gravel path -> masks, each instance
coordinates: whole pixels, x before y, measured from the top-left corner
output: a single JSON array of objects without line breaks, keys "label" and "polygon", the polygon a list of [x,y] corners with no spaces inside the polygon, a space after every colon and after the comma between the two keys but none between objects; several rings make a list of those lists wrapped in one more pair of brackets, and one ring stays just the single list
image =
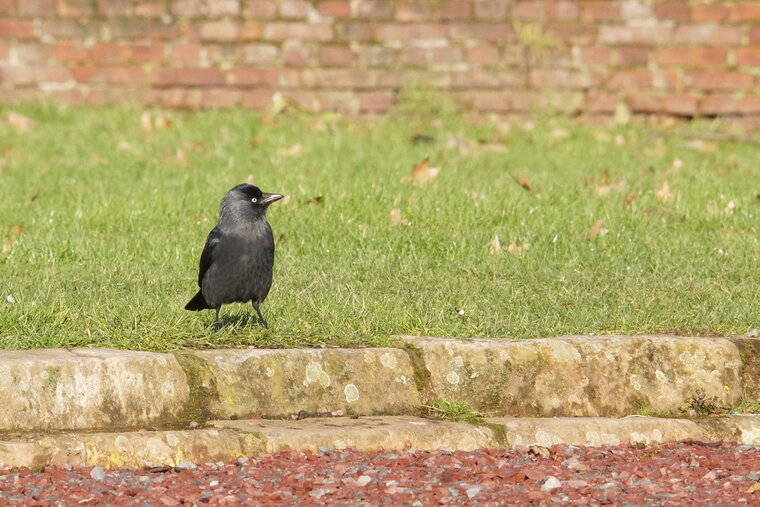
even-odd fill
[{"label": "gravel path", "polygon": [[28,469],[0,469],[0,504],[49,505],[165,505],[196,504],[225,505],[248,504],[284,505],[349,504],[428,505],[435,504],[550,504],[558,502],[577,504],[681,505],[685,504],[760,505],[760,447],[734,444],[707,444],[694,442],[639,448],[621,446],[598,448],[563,446],[465,452],[380,451],[370,452],[324,450],[317,454],[287,451],[228,463],[189,464],[177,468],[161,467],[152,470],[48,467],[39,473]]}]

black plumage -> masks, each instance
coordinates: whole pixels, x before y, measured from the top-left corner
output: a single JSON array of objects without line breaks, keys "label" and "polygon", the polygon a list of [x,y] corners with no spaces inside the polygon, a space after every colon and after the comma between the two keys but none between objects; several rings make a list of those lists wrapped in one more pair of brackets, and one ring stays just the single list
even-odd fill
[{"label": "black plumage", "polygon": [[275,247],[271,228],[266,218],[266,212],[270,204],[282,198],[280,194],[262,192],[258,187],[248,184],[240,184],[230,190],[222,199],[219,216],[219,222],[208,235],[201,257],[198,281],[200,290],[185,306],[186,310],[196,311],[206,309],[216,309],[215,327],[219,327],[219,313],[222,305],[237,302],[251,302],[263,327],[268,327],[259,307],[267,296],[271,287]]}]

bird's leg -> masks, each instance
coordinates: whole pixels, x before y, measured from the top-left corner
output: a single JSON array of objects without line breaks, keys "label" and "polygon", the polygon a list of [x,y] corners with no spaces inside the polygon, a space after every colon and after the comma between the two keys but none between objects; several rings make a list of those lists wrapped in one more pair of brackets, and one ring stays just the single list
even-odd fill
[{"label": "bird's leg", "polygon": [[221,307],[222,306],[220,306],[215,309],[216,310],[216,314],[214,326],[214,330],[217,331],[220,329],[219,319],[219,315]]},{"label": "bird's leg", "polygon": [[260,311],[259,307],[259,303],[252,301],[252,305],[256,312],[257,312],[259,319],[259,323],[262,327],[267,328],[268,328],[268,326]]}]

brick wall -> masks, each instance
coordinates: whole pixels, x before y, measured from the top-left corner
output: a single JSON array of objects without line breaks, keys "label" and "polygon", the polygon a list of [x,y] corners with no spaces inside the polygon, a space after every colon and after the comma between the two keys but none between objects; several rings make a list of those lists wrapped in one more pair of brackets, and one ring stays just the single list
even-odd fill
[{"label": "brick wall", "polygon": [[277,96],[291,98],[306,108],[369,113],[389,110],[403,86],[419,84],[447,89],[463,105],[481,111],[522,112],[538,106],[592,114],[610,114],[621,101],[637,112],[683,115],[760,115],[760,1],[652,0],[81,0],[0,0],[0,101],[12,102],[44,96],[63,101],[94,104],[130,100],[173,107],[265,107]]}]

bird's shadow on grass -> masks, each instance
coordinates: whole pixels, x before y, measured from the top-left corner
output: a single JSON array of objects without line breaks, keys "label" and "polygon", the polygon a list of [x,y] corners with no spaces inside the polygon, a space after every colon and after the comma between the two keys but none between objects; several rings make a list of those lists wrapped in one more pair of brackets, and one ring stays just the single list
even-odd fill
[{"label": "bird's shadow on grass", "polygon": [[[221,315],[219,321],[219,326],[218,331],[225,330],[229,332],[233,332],[239,329],[258,329],[262,330],[266,329],[259,324],[258,318],[255,314],[243,312],[225,315]],[[214,325],[212,322],[211,327],[214,331]]]}]

